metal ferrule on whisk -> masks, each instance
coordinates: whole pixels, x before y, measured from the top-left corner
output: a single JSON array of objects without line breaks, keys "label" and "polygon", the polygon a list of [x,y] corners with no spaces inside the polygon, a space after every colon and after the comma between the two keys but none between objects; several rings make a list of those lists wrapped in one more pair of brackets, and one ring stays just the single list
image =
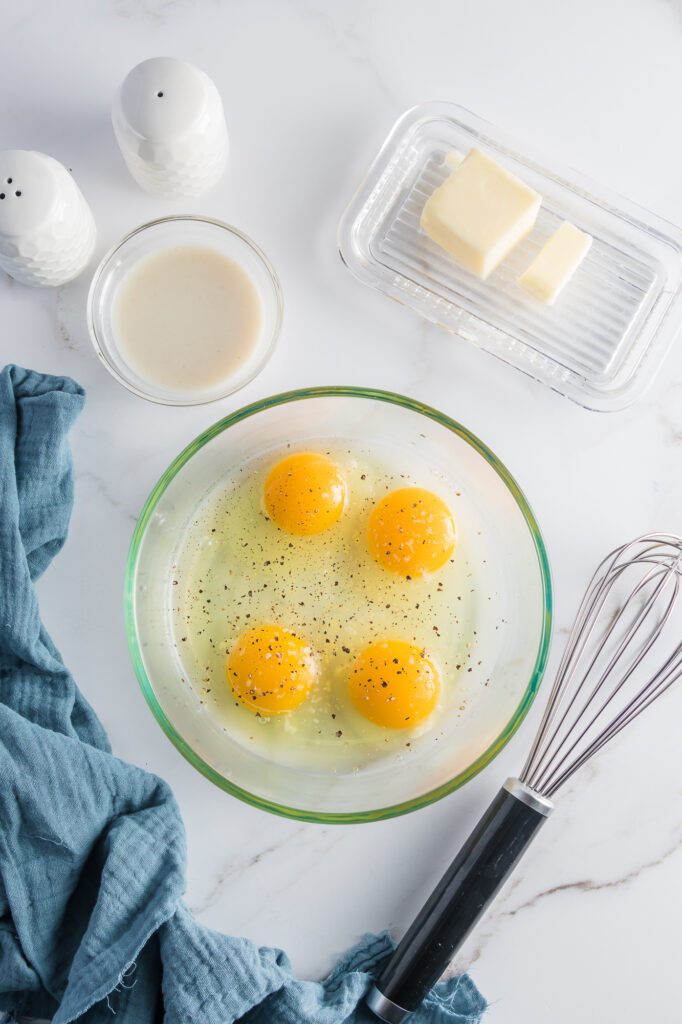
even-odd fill
[{"label": "metal ferrule on whisk", "polygon": [[552,801],[536,792],[530,786],[518,779],[513,777],[508,779],[503,788],[513,796],[537,813],[545,817],[549,816],[554,806]]}]

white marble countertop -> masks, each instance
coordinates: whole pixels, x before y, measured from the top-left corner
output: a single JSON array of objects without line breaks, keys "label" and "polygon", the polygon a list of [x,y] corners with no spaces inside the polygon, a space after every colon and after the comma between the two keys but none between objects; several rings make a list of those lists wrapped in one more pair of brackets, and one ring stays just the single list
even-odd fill
[{"label": "white marble countertop", "polygon": [[[102,718],[117,754],[161,774],[172,784],[184,814],[189,844],[188,902],[203,923],[287,949],[300,976],[319,977],[363,931],[404,928],[501,781],[523,763],[543,699],[499,758],[463,790],[407,818],[356,827],[320,827],[279,819],[234,801],[195,772],[163,736],[146,707],[128,658],[122,620],[122,574],[133,523],[153,482],[185,443],[217,418],[258,397],[297,386],[337,382],[384,387],[424,400],[458,419],[491,446],[521,482],[541,523],[553,568],[557,604],[550,672],[585,582],[601,556],[616,544],[646,530],[682,531],[682,339],[645,399],[624,413],[588,413],[361,285],[341,265],[334,240],[338,217],[393,122],[409,106],[426,99],[452,99],[677,223],[682,223],[682,135],[674,118],[682,88],[682,4],[677,0],[482,0],[468,4],[442,0],[235,2],[212,0],[20,0],[3,4],[0,107],[3,147],[37,148],[71,167],[99,222],[98,258],[126,229],[179,208],[141,193],[126,172],[111,131],[108,108],[117,82],[140,59],[159,54],[182,56],[208,71],[223,95],[233,151],[228,176],[215,192],[183,210],[214,215],[237,225],[261,244],[281,274],[286,310],[281,344],[266,370],[242,392],[214,406],[178,410],[154,406],[127,394],[99,364],[88,340],[84,312],[88,276],[58,291],[32,291],[0,277],[1,359],[77,378],[88,390],[88,404],[72,435],[78,485],[70,540],[40,585],[43,619],[84,692]],[[621,737],[560,795],[560,805],[516,875],[458,959],[491,1002],[490,1024],[670,1021],[679,1013],[678,958],[682,937],[682,778],[679,733],[682,687]]]}]

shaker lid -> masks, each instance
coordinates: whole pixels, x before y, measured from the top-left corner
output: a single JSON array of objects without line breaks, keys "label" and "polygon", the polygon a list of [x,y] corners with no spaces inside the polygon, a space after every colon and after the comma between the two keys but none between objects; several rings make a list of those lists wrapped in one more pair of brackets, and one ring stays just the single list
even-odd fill
[{"label": "shaker lid", "polygon": [[63,195],[66,180],[70,181],[67,171],[57,160],[40,152],[21,150],[7,150],[0,152],[0,236],[19,237],[32,233],[39,229],[53,217]]},{"label": "shaker lid", "polygon": [[209,77],[189,63],[174,58],[158,57],[143,61],[131,70],[122,83],[115,108],[115,113],[124,120],[134,133],[153,142],[159,142],[191,132],[195,128],[197,121],[205,116],[206,106],[214,86]]}]

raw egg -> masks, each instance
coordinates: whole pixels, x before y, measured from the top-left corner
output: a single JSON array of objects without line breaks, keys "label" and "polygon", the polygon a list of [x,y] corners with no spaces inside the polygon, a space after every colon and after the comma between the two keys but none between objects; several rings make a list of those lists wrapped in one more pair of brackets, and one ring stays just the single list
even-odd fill
[{"label": "raw egg", "polygon": [[272,715],[291,711],[303,703],[313,687],[317,675],[316,664],[312,649],[307,643],[294,633],[275,625],[262,625],[251,629],[241,635],[227,657],[226,666],[227,679],[235,696],[244,704],[261,714]]},{"label": "raw egg", "polygon": [[456,534],[454,519],[446,503],[434,493],[420,487],[405,487],[390,492],[377,503],[370,516],[368,527],[368,541],[371,552],[380,565],[405,577],[423,576],[440,568],[448,561],[454,551]]},{"label": "raw egg", "polygon": [[290,533],[304,535],[320,533],[338,521],[343,511],[346,499],[346,483],[338,467],[326,456],[314,453],[303,452],[291,455],[275,465],[266,479],[264,495],[267,512],[278,526]]},{"label": "raw egg", "polygon": [[424,722],[436,707],[440,692],[440,680],[438,672],[424,651],[404,641],[390,640],[369,645],[358,657],[351,672],[350,685],[350,696],[355,708],[365,717],[376,725],[392,729],[412,728]]}]

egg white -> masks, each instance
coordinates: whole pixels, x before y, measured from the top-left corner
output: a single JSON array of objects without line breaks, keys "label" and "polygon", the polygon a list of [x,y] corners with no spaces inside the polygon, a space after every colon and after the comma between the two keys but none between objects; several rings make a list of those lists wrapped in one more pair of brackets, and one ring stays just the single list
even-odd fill
[{"label": "egg white", "polygon": [[[232,470],[201,502],[177,550],[171,591],[173,640],[184,675],[191,681],[198,698],[231,737],[269,760],[310,771],[347,772],[384,759],[416,755],[425,743],[446,738],[450,724],[464,712],[470,696],[465,683],[476,651],[475,575],[467,536],[472,528],[455,485],[410,453],[387,446],[366,450],[335,440],[283,448]],[[451,508],[457,527],[457,544],[451,560],[438,571],[420,579],[407,580],[380,567],[371,556],[365,535],[372,506],[389,490],[411,485],[425,487],[440,495]],[[395,730],[373,725],[353,707],[348,694],[348,678],[356,657],[368,644],[385,639],[405,640],[425,650],[441,676],[441,698],[437,709],[419,728]],[[261,716],[236,700],[225,678],[225,658],[237,638],[249,627],[265,623],[279,624],[305,638],[314,650],[320,676],[311,694],[300,707],[286,714]],[[349,493],[341,520],[320,534],[299,537],[281,530],[268,518],[263,501],[263,483],[274,463],[296,450],[318,451],[330,457],[343,471]]]}]

